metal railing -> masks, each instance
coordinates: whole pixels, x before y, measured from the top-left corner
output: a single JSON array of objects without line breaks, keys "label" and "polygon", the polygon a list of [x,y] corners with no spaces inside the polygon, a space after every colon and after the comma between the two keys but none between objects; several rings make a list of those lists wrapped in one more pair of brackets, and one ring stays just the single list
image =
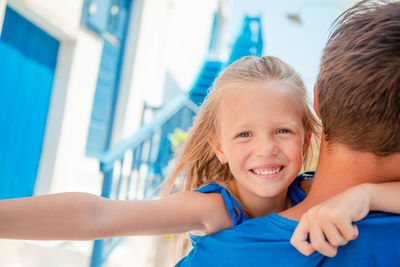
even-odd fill
[{"label": "metal railing", "polygon": [[[197,105],[190,101],[187,95],[181,95],[159,110],[154,116],[151,122],[140,127],[136,133],[109,150],[97,156],[100,164],[100,170],[103,174],[102,197],[124,200],[141,199],[153,199],[157,194],[168,170],[168,166],[173,156],[173,152],[168,137],[175,129],[179,128],[185,131],[192,125],[193,118],[198,109]],[[111,238],[107,239],[95,240],[92,255],[90,266],[95,267],[101,266],[115,247],[119,244],[122,238]]]}]

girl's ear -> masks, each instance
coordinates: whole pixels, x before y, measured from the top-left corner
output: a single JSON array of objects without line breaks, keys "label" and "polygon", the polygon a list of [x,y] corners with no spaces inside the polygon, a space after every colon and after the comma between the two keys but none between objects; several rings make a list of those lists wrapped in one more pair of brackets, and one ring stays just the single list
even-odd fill
[{"label": "girl's ear", "polygon": [[314,95],[314,99],[313,103],[314,109],[318,117],[320,118],[319,108],[319,104],[318,95],[316,84],[314,84],[314,91],[313,89]]},{"label": "girl's ear", "polygon": [[208,142],[212,148],[217,158],[218,158],[222,165],[226,163],[228,163],[227,162],[226,158],[222,149],[222,147],[216,135],[214,134],[213,134],[209,137]]}]

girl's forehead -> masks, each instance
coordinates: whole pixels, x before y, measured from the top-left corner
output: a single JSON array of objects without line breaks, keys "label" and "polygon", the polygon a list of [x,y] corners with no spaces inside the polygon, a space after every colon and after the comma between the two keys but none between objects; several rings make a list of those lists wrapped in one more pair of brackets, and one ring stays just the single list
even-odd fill
[{"label": "girl's forehead", "polygon": [[272,80],[262,80],[258,81],[253,81],[227,88],[226,92],[222,98],[219,106],[222,108],[226,107],[230,109],[233,107],[239,107],[247,105],[251,105],[254,109],[258,106],[268,108],[268,104],[276,102],[284,104],[284,103],[294,105],[292,109],[298,109],[302,110],[304,98],[300,96],[300,89],[296,88],[294,85],[280,81]]},{"label": "girl's forehead", "polygon": [[258,125],[276,123],[294,123],[300,127],[303,125],[304,106],[301,99],[304,99],[294,92],[296,89],[291,88],[281,82],[272,82],[268,83],[256,82],[246,84],[242,87],[229,88],[229,90],[221,100],[219,109],[218,124],[228,126],[254,124]]}]

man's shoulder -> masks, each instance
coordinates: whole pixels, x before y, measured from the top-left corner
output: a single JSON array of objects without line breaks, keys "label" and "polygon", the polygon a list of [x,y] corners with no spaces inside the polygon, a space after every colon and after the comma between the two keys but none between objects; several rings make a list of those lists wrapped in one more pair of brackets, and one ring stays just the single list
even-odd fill
[{"label": "man's shoulder", "polygon": [[337,256],[330,258],[326,258],[322,261],[321,266],[396,266],[400,261],[400,240],[398,236],[400,232],[400,215],[380,212],[375,213],[371,213],[364,219],[356,223],[359,230],[359,236],[354,240],[350,242],[346,245],[338,248]]},{"label": "man's shoulder", "polygon": [[398,214],[389,213],[383,212],[371,212],[371,213],[367,215],[364,219],[358,222],[355,224],[361,227],[377,227],[375,228],[387,227],[388,224],[400,227],[400,215]]},{"label": "man's shoulder", "polygon": [[241,240],[248,243],[257,242],[261,242],[267,245],[269,241],[275,241],[279,240],[283,242],[287,242],[289,245],[289,241],[298,222],[286,218],[279,215],[275,213],[272,213],[268,216],[255,218],[245,221],[241,224],[231,228],[225,230],[215,234],[211,237],[223,242],[227,242],[229,240]]},{"label": "man's shoulder", "polygon": [[394,236],[398,236],[400,232],[400,215],[391,213],[377,212],[373,212],[368,215],[362,220],[355,223],[359,230],[359,237],[355,240],[360,239],[360,241],[376,240],[376,241],[380,240],[383,242],[395,242],[400,247],[400,238],[393,238]]}]

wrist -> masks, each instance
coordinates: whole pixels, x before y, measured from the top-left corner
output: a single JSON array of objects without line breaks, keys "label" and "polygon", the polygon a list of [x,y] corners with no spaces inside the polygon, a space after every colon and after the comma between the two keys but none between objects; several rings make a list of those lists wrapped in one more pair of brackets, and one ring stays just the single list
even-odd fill
[{"label": "wrist", "polygon": [[373,202],[374,197],[374,193],[376,188],[376,184],[366,183],[362,183],[364,184],[360,184],[359,187],[361,190],[363,194],[364,200],[367,205],[368,208],[369,206],[369,211],[376,210],[376,208],[374,205],[374,200]]}]

